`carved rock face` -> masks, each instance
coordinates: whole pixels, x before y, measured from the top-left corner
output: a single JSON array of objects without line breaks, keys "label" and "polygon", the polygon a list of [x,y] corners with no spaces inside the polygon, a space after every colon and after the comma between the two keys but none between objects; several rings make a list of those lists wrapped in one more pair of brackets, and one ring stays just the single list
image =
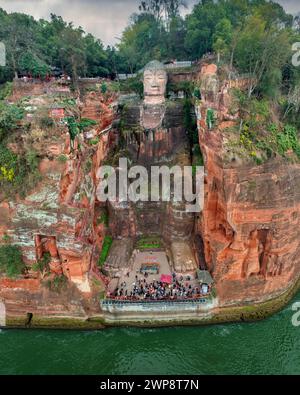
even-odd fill
[{"label": "carved rock face", "polygon": [[147,104],[159,104],[165,102],[165,96],[167,81],[167,74],[164,68],[163,64],[157,61],[152,61],[145,67],[144,74],[144,102]]}]

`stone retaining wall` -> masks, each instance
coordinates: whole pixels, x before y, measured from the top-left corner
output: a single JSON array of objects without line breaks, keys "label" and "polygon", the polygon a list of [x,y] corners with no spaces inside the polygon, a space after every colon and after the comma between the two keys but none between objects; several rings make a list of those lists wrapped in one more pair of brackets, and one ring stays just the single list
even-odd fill
[{"label": "stone retaining wall", "polygon": [[218,307],[218,300],[209,298],[199,298],[201,299],[176,301],[128,301],[106,300],[102,300],[100,303],[102,311],[104,315],[105,322],[109,323],[117,321],[118,322],[134,320],[138,321],[151,320],[159,321],[174,320],[188,320],[192,318],[199,317],[208,318],[211,314],[211,309]]}]

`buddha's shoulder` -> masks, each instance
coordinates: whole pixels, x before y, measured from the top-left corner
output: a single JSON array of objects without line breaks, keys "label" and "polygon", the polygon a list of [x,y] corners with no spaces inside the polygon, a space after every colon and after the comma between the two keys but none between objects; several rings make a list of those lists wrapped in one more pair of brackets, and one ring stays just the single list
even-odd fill
[{"label": "buddha's shoulder", "polygon": [[172,113],[178,111],[183,112],[184,106],[184,101],[182,100],[166,100],[165,105],[166,109],[166,113]]},{"label": "buddha's shoulder", "polygon": [[170,101],[166,101],[165,106],[166,106],[164,119],[163,122],[163,126],[167,127],[178,126],[182,125],[183,123],[184,109],[184,104],[182,100],[174,101],[168,100]]},{"label": "buddha's shoulder", "polygon": [[140,100],[129,100],[125,102],[124,102],[119,105],[121,115],[121,119],[124,125],[129,126],[127,127],[132,127],[136,126],[140,124],[140,117],[141,113],[142,101]]},{"label": "buddha's shoulder", "polygon": [[148,106],[144,104],[142,100],[129,100],[120,104],[120,108],[122,124],[126,127],[138,127],[140,124],[142,114],[151,114],[152,118],[153,116],[162,117],[162,126],[167,128],[177,126],[182,126],[183,122],[184,110],[184,102],[181,100],[166,100],[166,102],[161,105],[154,105]]}]

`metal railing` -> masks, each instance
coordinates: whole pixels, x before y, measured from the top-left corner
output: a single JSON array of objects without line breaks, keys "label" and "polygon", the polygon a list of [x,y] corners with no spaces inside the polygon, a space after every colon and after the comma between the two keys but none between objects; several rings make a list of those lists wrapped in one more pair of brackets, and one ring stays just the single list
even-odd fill
[{"label": "metal railing", "polygon": [[170,63],[165,65],[165,68],[168,69],[173,69],[188,68],[192,67],[192,61],[178,61],[180,62]]},{"label": "metal railing", "polygon": [[132,305],[132,304],[139,305],[150,306],[156,305],[158,306],[163,304],[167,305],[182,304],[203,304],[208,302],[210,298],[206,298],[202,297],[203,298],[187,299],[165,300],[146,300],[148,301],[142,300],[124,300],[108,299],[104,299],[100,302],[102,306],[117,306]]}]

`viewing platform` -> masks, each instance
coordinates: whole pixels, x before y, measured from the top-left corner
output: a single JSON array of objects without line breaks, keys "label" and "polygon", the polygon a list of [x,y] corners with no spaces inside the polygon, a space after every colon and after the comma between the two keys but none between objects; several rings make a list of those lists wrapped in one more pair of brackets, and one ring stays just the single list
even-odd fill
[{"label": "viewing platform", "polygon": [[106,322],[110,323],[111,322],[149,321],[157,322],[162,321],[174,321],[183,322],[195,318],[209,318],[212,310],[218,306],[218,299],[211,296],[191,299],[161,300],[151,300],[147,301],[139,300],[127,300],[105,299],[101,300],[100,303],[104,316]]}]

